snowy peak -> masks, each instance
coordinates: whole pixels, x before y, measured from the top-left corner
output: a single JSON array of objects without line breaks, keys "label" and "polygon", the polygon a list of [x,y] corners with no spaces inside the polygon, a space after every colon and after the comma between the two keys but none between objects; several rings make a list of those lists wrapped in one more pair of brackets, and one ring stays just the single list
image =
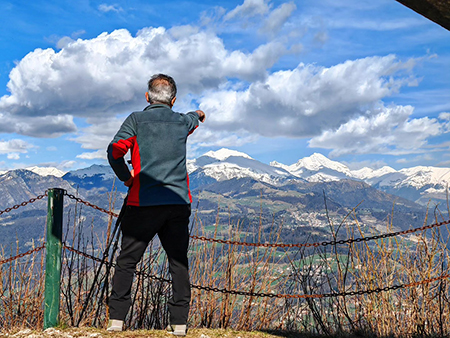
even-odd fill
[{"label": "snowy peak", "polygon": [[68,173],[71,177],[77,177],[81,179],[89,177],[100,176],[104,177],[103,178],[103,179],[107,179],[114,178],[114,173],[111,168],[110,166],[102,165],[92,165],[91,167],[76,170]]},{"label": "snowy peak", "polygon": [[205,156],[216,159],[220,161],[223,161],[230,157],[243,157],[248,159],[252,159],[250,156],[244,153],[237,151],[224,148],[221,149],[216,151],[210,151],[201,156]]},{"label": "snowy peak", "polygon": [[287,180],[297,178],[284,169],[272,166],[263,163],[256,160],[244,153],[228,149],[223,148],[217,151],[211,151],[194,160],[187,160],[187,166],[188,172],[193,174],[197,177],[203,176],[218,181],[222,181],[237,178],[244,178],[249,177],[261,181],[273,184],[278,184]]},{"label": "snowy peak", "polygon": [[441,168],[433,167],[417,166],[419,167],[405,168],[398,171],[403,174],[407,177],[404,181],[404,185],[409,185],[417,188],[422,187],[428,185],[441,185],[445,187],[450,181],[450,168]]},{"label": "snowy peak", "polygon": [[66,173],[54,167],[43,167],[33,166],[31,167],[26,167],[28,168],[10,170],[4,171],[0,171],[0,175],[2,175],[6,174],[10,172],[14,172],[18,170],[25,170],[44,177],[49,176],[54,176],[59,178],[63,177]]},{"label": "snowy peak", "polygon": [[54,167],[43,167],[33,166],[31,167],[25,168],[25,169],[33,172],[41,176],[50,176],[61,177],[65,175],[66,173]]},{"label": "snowy peak", "polygon": [[289,167],[298,170],[303,168],[312,171],[318,171],[324,168],[331,169],[340,172],[346,173],[350,171],[348,167],[343,164],[329,159],[323,155],[318,153],[314,153],[314,154],[308,157],[301,159],[295,164]]},{"label": "snowy peak", "polygon": [[376,178],[389,174],[395,173],[398,172],[394,169],[388,166],[384,166],[384,167],[377,169],[373,169],[366,167],[363,168],[358,170],[353,170],[352,173],[354,177],[363,180]]}]

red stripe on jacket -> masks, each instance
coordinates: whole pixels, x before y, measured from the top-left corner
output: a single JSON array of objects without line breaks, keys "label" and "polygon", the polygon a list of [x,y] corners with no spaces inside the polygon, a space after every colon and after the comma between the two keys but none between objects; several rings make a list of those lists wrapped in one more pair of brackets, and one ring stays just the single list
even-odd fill
[{"label": "red stripe on jacket", "polygon": [[140,198],[139,199],[140,181],[141,161],[139,149],[139,146],[137,142],[137,138],[138,137],[134,136],[127,139],[118,141],[112,145],[112,155],[114,159],[117,159],[125,156],[129,149],[131,149],[131,157],[132,165],[134,172],[134,176],[133,183],[129,191],[127,205],[139,206]]},{"label": "red stripe on jacket", "polygon": [[189,176],[187,173],[187,182],[188,194],[191,205],[192,203],[192,197],[189,185]]}]

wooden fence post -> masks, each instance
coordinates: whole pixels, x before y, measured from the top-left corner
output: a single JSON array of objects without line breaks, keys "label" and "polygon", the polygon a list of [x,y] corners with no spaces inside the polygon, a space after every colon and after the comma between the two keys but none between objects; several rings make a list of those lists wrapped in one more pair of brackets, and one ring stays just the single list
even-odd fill
[{"label": "wooden fence post", "polygon": [[44,299],[44,330],[50,327],[56,327],[59,323],[60,293],[61,262],[62,244],[63,201],[64,190],[58,188],[48,189],[48,203],[46,252],[45,282]]}]

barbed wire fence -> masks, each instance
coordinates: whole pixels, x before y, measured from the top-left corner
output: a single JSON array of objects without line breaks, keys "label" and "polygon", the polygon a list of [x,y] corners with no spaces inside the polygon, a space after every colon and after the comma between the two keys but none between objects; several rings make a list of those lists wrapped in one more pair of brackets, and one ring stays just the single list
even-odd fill
[{"label": "barbed wire fence", "polygon": [[[318,299],[340,297],[370,295],[394,290],[412,288],[429,284],[439,281],[443,281],[450,278],[450,274],[443,274],[436,277],[428,278],[408,283],[400,283],[373,288],[367,287],[361,290],[343,291],[336,292],[330,289],[330,292],[310,294],[306,293],[302,294],[290,294],[270,292],[259,292],[244,290],[237,290],[230,288],[221,288],[210,285],[205,285],[191,284],[192,288],[197,290],[228,295],[262,298],[291,299]],[[365,243],[382,239],[392,238],[403,235],[407,235],[432,229],[437,229],[442,226],[450,224],[450,220],[447,220],[416,228],[372,236],[329,241],[325,241],[309,243],[270,243],[248,242],[232,240],[227,240],[202,236],[190,235],[191,239],[208,243],[256,248],[280,248],[284,249],[315,248],[342,245],[349,245],[355,243]],[[105,252],[102,258],[87,253],[63,242],[63,249],[98,263],[102,265],[106,265],[108,269],[112,268],[116,265],[112,260],[112,256]],[[64,190],[64,195],[70,199],[113,217],[118,217],[118,214],[100,207],[72,194]],[[39,246],[22,253],[0,260],[0,266],[20,259],[26,256],[35,254],[45,248],[45,242]],[[0,215],[16,210],[29,204],[41,200],[47,196],[47,190],[45,193],[13,206],[0,211]],[[148,273],[143,270],[137,270],[136,275],[146,279],[156,281],[161,283],[170,284],[171,280],[162,276],[153,275]],[[105,280],[101,280],[98,284],[104,284]],[[77,324],[83,319],[81,314]],[[99,306],[95,312],[99,312]]]}]

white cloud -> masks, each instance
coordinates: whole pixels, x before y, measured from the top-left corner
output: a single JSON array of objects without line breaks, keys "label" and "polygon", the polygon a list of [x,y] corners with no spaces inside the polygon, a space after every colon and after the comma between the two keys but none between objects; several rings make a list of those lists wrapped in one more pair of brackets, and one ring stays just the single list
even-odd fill
[{"label": "white cloud", "polygon": [[110,5],[103,3],[98,6],[98,10],[105,13],[108,12],[115,12],[117,13],[123,11],[123,9],[117,4]]},{"label": "white cloud", "polygon": [[206,93],[200,100],[200,108],[210,115],[208,126],[212,129],[231,132],[241,129],[251,133],[269,137],[283,136],[304,138],[318,136],[325,130],[332,130],[353,119],[366,113],[382,99],[398,91],[401,86],[410,83],[409,73],[403,76],[414,64],[414,60],[409,60],[405,64],[392,55],[382,57],[373,57],[349,61],[328,68],[301,64],[293,70],[275,72],[262,81],[256,81],[244,90],[225,90]]},{"label": "white cloud", "polygon": [[142,109],[146,104],[144,94],[148,78],[154,73],[161,72],[171,74],[177,82],[179,102],[195,100],[198,95],[227,85],[227,79],[237,79],[237,84],[260,80],[268,76],[267,70],[275,64],[281,56],[289,52],[281,42],[273,41],[261,45],[251,52],[227,49],[221,39],[213,33],[201,31],[191,26],[181,26],[167,30],[161,27],[141,29],[134,38],[127,30],[116,30],[109,34],[104,33],[93,39],[68,39],[66,45],[58,53],[52,49],[37,49],[24,57],[11,72],[8,87],[10,94],[0,98],[0,117],[3,122],[0,126],[0,133],[14,133],[36,137],[58,137],[64,134],[78,132],[73,117],[83,118],[91,126],[83,128],[73,140],[81,144],[83,148],[92,150],[105,149],[120,125],[123,118],[117,119],[116,115]]},{"label": "white cloud", "polygon": [[58,49],[62,49],[66,47],[71,43],[75,41],[75,40],[70,37],[66,36],[64,36],[57,41],[56,46]]},{"label": "white cloud", "polygon": [[91,125],[87,127],[80,130],[79,135],[71,140],[75,141],[78,143],[82,144],[82,148],[95,150],[100,149],[104,149],[106,152],[106,148],[123,122],[125,118],[110,117],[107,119],[91,118],[86,121]]},{"label": "white cloud", "polygon": [[101,149],[97,151],[93,152],[85,152],[81,154],[76,156],[77,158],[89,160],[98,159],[106,159],[106,147],[105,149]]},{"label": "white cloud", "polygon": [[[35,147],[31,144],[27,142],[20,139],[14,139],[6,141],[1,140],[0,143],[0,154],[4,154],[23,153],[27,153],[29,149],[34,148]],[[15,155],[10,155],[13,156]]]},{"label": "white cloud", "polygon": [[[216,8],[217,21],[224,27],[238,26],[234,20],[243,22],[252,17],[257,29],[268,34],[269,41],[249,51],[232,49],[212,30],[188,25],[169,29],[148,27],[141,30],[134,36],[124,29],[102,34],[92,39],[82,39],[73,34],[58,41],[61,51],[36,49],[18,62],[11,72],[8,87],[10,94],[0,98],[0,117],[5,123],[0,124],[0,133],[14,133],[37,137],[56,137],[69,133],[77,133],[71,139],[90,151],[77,156],[83,159],[104,158],[106,147],[119,127],[125,113],[142,109],[146,103],[143,96],[148,78],[154,73],[163,72],[174,76],[179,88],[177,108],[199,105],[207,114],[208,120],[190,139],[191,148],[218,146],[236,146],[255,141],[259,136],[272,137],[312,138],[310,145],[330,149],[335,156],[347,152],[346,148],[355,149],[352,139],[361,145],[355,152],[391,151],[395,150],[410,151],[427,145],[427,139],[450,129],[450,118],[444,112],[439,116],[440,120],[425,118],[417,119],[412,117],[412,106],[384,106],[383,100],[399,91],[402,86],[417,84],[410,71],[420,59],[411,59],[403,62],[393,55],[351,60],[329,67],[303,63],[292,69],[284,69],[271,73],[270,69],[284,56],[300,51],[299,37],[285,33],[294,26],[292,16],[297,7],[294,2],[284,3],[274,9],[267,0],[246,0],[227,14],[223,8]],[[320,44],[328,40],[327,29],[321,26],[313,40]],[[97,8],[104,12],[120,12],[121,6],[103,3]],[[73,117],[82,118],[89,126],[77,130]],[[364,139],[357,124],[364,126],[364,132],[373,133]],[[282,29],[283,37],[273,38]],[[295,38],[297,46],[288,45]]]},{"label": "white cloud", "polygon": [[366,116],[359,116],[339,126],[337,129],[324,131],[321,135],[312,138],[308,144],[312,147],[331,149],[330,156],[339,156],[349,154],[386,153],[384,154],[414,153],[419,149],[427,145],[427,138],[439,135],[443,132],[443,125],[439,123],[437,119],[431,119],[427,117],[421,118],[411,118],[414,109],[410,106],[395,106],[387,107],[381,106],[376,110],[368,112]]},{"label": "white cloud", "polygon": [[269,12],[270,8],[266,0],[244,0],[243,4],[238,6],[229,12],[225,15],[224,20],[230,20],[235,18],[246,17],[262,16]]},{"label": "white cloud", "polygon": [[251,81],[264,78],[267,74],[267,70],[283,55],[288,51],[278,42],[270,42],[257,48],[254,52],[229,51],[225,47],[222,40],[212,33],[202,32],[181,34],[179,29],[176,33],[179,39],[174,38],[170,33],[161,27],[143,29],[133,38],[127,30],[116,30],[109,34],[104,33],[93,39],[87,40],[79,39],[70,43],[60,51],[37,49],[24,57],[10,73],[10,80],[7,85],[11,94],[3,96],[0,100],[0,112],[16,116],[31,116],[68,115],[85,117],[92,116],[103,116],[112,112],[125,112],[140,106],[147,81],[150,75],[161,71],[172,75],[176,80],[180,89],[180,96],[189,93],[197,94],[208,88],[215,88],[226,81],[227,76]]},{"label": "white cloud", "polygon": [[277,33],[285,23],[291,16],[296,9],[296,5],[292,2],[288,3],[284,3],[271,12],[269,16],[265,20],[261,31],[266,33],[273,34]]},{"label": "white cloud", "polygon": [[20,159],[20,155],[17,153],[9,153],[7,156],[8,159],[13,160],[18,160]]}]

